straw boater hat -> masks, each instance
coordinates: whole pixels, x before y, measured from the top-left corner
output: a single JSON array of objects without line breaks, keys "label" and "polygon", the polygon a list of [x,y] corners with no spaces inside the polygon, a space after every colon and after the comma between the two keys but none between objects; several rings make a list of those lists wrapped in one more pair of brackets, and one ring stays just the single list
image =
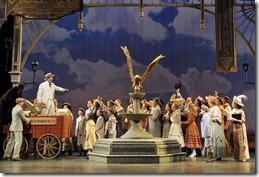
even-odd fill
[{"label": "straw boater hat", "polygon": [[44,78],[44,80],[46,80],[50,77],[55,75],[52,73],[47,73]]},{"label": "straw boater hat", "polygon": [[24,98],[18,98],[15,100],[16,104],[17,104],[25,100]]},{"label": "straw boater hat", "polygon": [[79,108],[77,109],[83,112],[84,112],[86,111],[82,108]]},{"label": "straw boater hat", "polygon": [[243,98],[246,102],[247,98],[247,96],[245,95],[238,95],[240,96],[235,96],[233,97],[233,101],[240,106],[244,107],[244,103],[243,105],[242,100]]}]

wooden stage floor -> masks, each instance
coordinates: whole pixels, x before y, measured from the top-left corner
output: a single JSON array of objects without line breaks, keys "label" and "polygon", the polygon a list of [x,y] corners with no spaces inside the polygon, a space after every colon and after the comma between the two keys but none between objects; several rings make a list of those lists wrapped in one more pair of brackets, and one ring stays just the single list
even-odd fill
[{"label": "wooden stage floor", "polygon": [[207,163],[203,161],[199,157],[195,159],[186,158],[186,160],[181,162],[176,162],[168,164],[121,164],[113,165],[115,164],[108,165],[100,163],[93,162],[82,158],[75,155],[71,156],[65,156],[59,157],[53,160],[49,160],[35,159],[30,158],[23,161],[18,162],[14,161],[0,161],[0,172],[3,173],[68,173],[70,174],[75,173],[80,173],[78,174],[87,173],[138,173],[136,174],[145,173],[207,173],[256,173],[256,166],[254,154],[251,154],[252,158],[247,162],[239,162],[235,161],[230,157],[223,158],[223,161],[217,161],[213,163]]}]

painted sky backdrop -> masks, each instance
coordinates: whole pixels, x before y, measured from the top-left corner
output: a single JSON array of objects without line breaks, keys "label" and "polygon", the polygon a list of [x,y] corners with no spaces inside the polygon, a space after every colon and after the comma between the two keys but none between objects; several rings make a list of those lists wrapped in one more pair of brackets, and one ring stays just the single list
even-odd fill
[{"label": "painted sky backdrop", "polygon": [[[69,88],[70,92],[63,94],[56,94],[61,105],[64,102],[70,102],[75,108],[84,106],[88,99],[94,98],[98,95],[106,99],[110,99],[119,98],[123,100],[125,107],[129,98],[128,93],[131,85],[125,58],[120,46],[127,45],[134,59],[134,65],[135,73],[143,73],[147,65],[151,62],[153,58],[162,53],[166,56],[144,84],[144,90],[147,94],[148,99],[157,96],[162,98],[164,102],[168,102],[173,90],[174,85],[179,79],[183,83],[182,94],[185,97],[191,96],[195,97],[199,95],[204,96],[212,94],[216,89],[222,97],[226,95],[233,97],[234,95],[245,94],[248,96],[248,100],[245,104],[248,122],[248,129],[255,130],[255,89],[252,87],[245,89],[243,74],[244,74],[241,66],[246,60],[250,65],[248,76],[250,81],[255,81],[255,60],[251,55],[246,45],[237,34],[238,61],[239,72],[235,73],[216,73],[215,38],[215,23],[214,16],[206,14],[206,28],[204,32],[200,32],[199,25],[200,14],[199,10],[188,8],[171,8],[145,8],[145,17],[141,20],[138,15],[138,8],[102,8],[85,10],[84,15],[85,29],[80,33],[77,28],[78,14],[70,15],[63,18],[50,29],[33,50],[26,64],[23,76],[23,81],[28,82],[32,81],[31,61],[36,60],[40,62],[40,69],[37,73],[36,79],[38,83],[42,82],[45,73],[52,72],[56,74],[55,83],[60,86]],[[29,99],[36,96],[37,89],[32,89],[30,86],[26,87],[25,96]],[[25,38],[24,46],[27,46]]]}]

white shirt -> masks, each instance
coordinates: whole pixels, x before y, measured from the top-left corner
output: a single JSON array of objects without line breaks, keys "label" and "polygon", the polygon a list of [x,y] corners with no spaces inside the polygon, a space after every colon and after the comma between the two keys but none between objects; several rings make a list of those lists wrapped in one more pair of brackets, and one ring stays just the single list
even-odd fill
[{"label": "white shirt", "polygon": [[39,85],[39,88],[37,94],[37,102],[39,103],[41,102],[47,104],[48,101],[50,100],[54,100],[55,91],[64,92],[65,90],[64,88],[57,86],[53,83],[52,82],[50,87],[50,83],[47,81],[44,82]]}]

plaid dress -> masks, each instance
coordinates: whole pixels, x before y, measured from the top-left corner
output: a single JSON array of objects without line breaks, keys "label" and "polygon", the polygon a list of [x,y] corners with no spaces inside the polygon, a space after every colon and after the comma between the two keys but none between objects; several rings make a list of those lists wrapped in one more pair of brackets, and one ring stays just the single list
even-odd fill
[{"label": "plaid dress", "polygon": [[195,116],[192,112],[189,112],[188,115],[188,119],[186,123],[187,123],[185,138],[185,144],[187,148],[192,148],[190,149],[196,148],[200,148],[202,147],[200,134],[197,126],[195,120],[196,117]]}]

